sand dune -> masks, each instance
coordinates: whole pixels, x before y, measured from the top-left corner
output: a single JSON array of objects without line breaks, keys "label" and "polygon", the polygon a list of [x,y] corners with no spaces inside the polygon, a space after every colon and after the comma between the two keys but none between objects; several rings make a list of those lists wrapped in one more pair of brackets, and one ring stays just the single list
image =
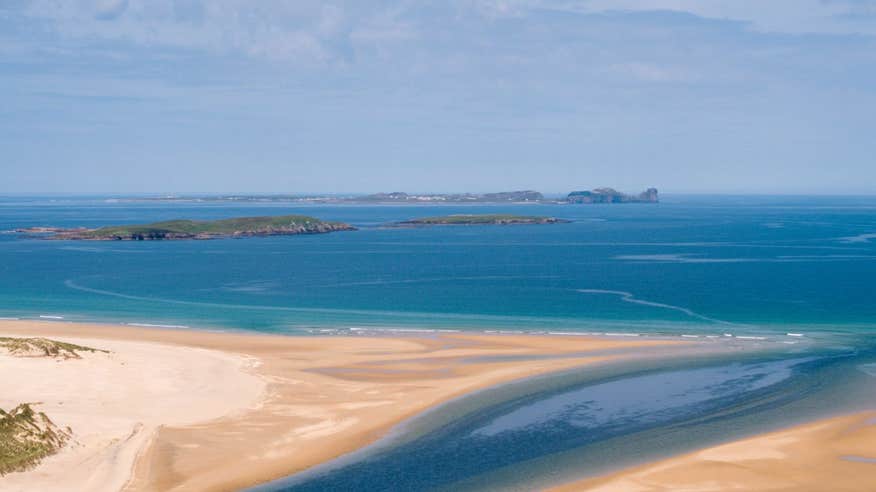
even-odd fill
[{"label": "sand dune", "polygon": [[[120,490],[129,479],[136,457],[161,425],[185,425],[206,421],[251,408],[261,400],[267,383],[247,371],[250,360],[218,351],[170,346],[161,344],[75,337],[55,336],[56,339],[107,350],[111,353],[84,353],[81,359],[59,359],[47,357],[13,357],[0,349],[0,408],[10,408],[22,402],[38,402],[35,408],[46,413],[58,426],[72,428],[74,441],[31,471],[10,474],[0,478],[0,489],[12,491],[89,491]],[[4,330],[3,334],[8,336],[16,333]]]}]

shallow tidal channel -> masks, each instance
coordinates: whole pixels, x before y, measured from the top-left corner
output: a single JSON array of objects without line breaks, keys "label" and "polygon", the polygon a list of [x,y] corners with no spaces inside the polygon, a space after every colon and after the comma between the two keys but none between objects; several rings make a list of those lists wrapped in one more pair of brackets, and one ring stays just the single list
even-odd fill
[{"label": "shallow tidal channel", "polygon": [[873,407],[872,386],[876,380],[866,369],[876,361],[876,346],[861,350],[862,340],[851,344],[817,344],[804,348],[694,354],[591,366],[554,375],[541,376],[485,390],[448,402],[404,423],[375,444],[312,469],[253,489],[258,492],[348,490],[529,490],[602,473],[840,412]]}]

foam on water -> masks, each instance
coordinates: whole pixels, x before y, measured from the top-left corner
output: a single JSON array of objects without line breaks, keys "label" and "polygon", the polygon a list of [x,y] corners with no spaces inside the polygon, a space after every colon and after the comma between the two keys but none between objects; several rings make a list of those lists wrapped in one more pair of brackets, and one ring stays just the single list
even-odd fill
[{"label": "foam on water", "polygon": [[577,292],[588,294],[605,294],[618,296],[624,302],[646,306],[677,311],[694,318],[714,323],[726,325],[734,325],[734,323],[705,316],[687,308],[663,303],[639,299],[631,292],[600,289],[577,289]]},{"label": "foam on water", "polygon": [[189,326],[185,325],[164,324],[144,323],[126,323],[130,326],[142,327],[163,328],[186,329],[190,328]]}]

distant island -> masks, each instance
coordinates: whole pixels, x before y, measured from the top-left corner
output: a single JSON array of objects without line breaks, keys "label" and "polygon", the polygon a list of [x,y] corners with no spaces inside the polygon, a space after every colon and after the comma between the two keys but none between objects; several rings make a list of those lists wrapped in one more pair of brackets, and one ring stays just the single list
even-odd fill
[{"label": "distant island", "polygon": [[326,222],[312,217],[297,215],[246,217],[207,221],[185,220],[176,220],[142,224],[111,226],[94,229],[77,228],[73,229],[42,227],[19,229],[15,232],[27,234],[42,235],[48,239],[71,240],[192,240],[311,234],[355,230],[353,226],[338,222]]},{"label": "distant island", "polygon": [[580,204],[617,203],[656,203],[660,201],[657,188],[650,188],[643,192],[636,195],[630,195],[622,193],[612,188],[598,188],[591,191],[572,191],[567,197],[567,203]]},{"label": "distant island", "polygon": [[348,198],[347,201],[388,203],[389,202],[421,202],[482,203],[516,203],[539,202],[546,200],[541,192],[529,190],[479,194],[464,193],[460,194],[410,194],[403,192],[381,193]]},{"label": "distant island", "polygon": [[633,195],[621,193],[612,188],[597,188],[589,191],[574,191],[565,196],[546,197],[543,193],[532,190],[507,191],[487,193],[410,193],[398,191],[394,192],[353,195],[305,195],[283,194],[249,195],[188,195],[176,196],[113,198],[112,201],[158,201],[181,202],[282,202],[316,204],[448,204],[481,203],[522,204],[540,203],[557,204],[623,203],[655,203],[659,201],[657,188],[650,188],[641,193]]},{"label": "distant island", "polygon": [[481,215],[459,214],[452,215],[421,218],[404,221],[396,224],[402,226],[458,225],[507,225],[530,224],[544,224],[567,223],[569,221],[552,217],[538,216],[526,216],[502,214],[487,214]]}]

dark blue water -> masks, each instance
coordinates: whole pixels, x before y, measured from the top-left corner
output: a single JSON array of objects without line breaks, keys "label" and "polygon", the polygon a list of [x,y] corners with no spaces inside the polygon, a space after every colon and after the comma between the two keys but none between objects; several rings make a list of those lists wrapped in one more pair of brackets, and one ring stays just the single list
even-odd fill
[{"label": "dark blue water", "polygon": [[[247,215],[299,213],[357,224],[361,231],[316,236],[180,242],[61,242],[23,239],[13,234],[0,234],[0,316],[19,317],[54,315],[65,318],[284,331],[313,327],[414,326],[466,329],[515,328],[523,329],[724,332],[840,329],[867,330],[876,318],[872,284],[876,271],[876,211],[876,198],[669,197],[659,205],[393,206],[290,206],[286,204],[128,203],[96,198],[42,198],[8,197],[0,200],[0,230],[36,225],[95,226],[176,218],[214,218]],[[490,213],[495,212],[550,215],[573,220],[569,225],[398,229],[379,227],[386,223],[439,213]]]}]

